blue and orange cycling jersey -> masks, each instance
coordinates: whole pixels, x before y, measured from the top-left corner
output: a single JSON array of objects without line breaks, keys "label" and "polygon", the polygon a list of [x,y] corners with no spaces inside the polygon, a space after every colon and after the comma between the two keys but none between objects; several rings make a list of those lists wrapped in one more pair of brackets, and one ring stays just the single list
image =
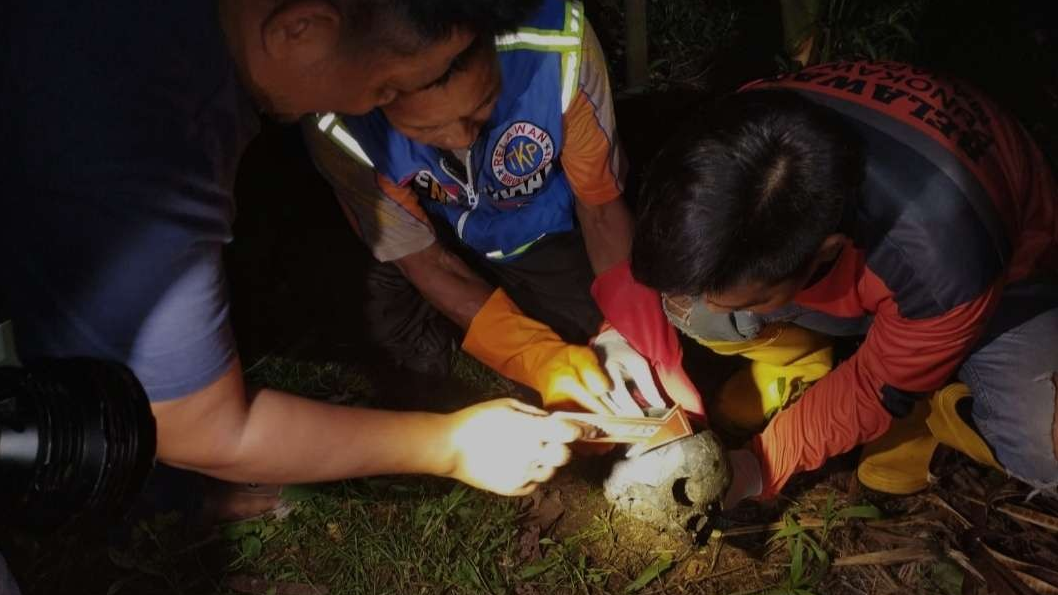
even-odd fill
[{"label": "blue and orange cycling jersey", "polygon": [[503,86],[490,119],[469,151],[459,156],[411,140],[392,128],[380,109],[361,117],[322,115],[306,133],[317,164],[331,182],[349,218],[380,260],[394,260],[421,250],[435,241],[427,212],[451,226],[463,243],[493,261],[514,259],[541,237],[575,227],[574,200],[596,205],[618,198],[622,192],[623,164],[614,129],[612,102],[601,51],[578,3],[550,0],[520,30],[496,39]]}]

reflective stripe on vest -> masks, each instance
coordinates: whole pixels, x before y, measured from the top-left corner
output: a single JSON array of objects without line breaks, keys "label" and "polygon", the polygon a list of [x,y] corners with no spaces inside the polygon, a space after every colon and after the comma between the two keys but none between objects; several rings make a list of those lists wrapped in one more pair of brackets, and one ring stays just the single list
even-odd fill
[{"label": "reflective stripe on vest", "polygon": [[562,89],[561,98],[561,110],[564,114],[572,102],[578,86],[583,34],[583,7],[579,1],[567,2],[564,30],[544,30],[532,28],[521,28],[512,33],[496,37],[496,46],[499,51],[529,50],[557,52],[561,54]]},{"label": "reflective stripe on vest", "polygon": [[356,140],[348,131],[334,113],[329,113],[322,115],[317,115],[317,125],[319,130],[336,142],[346,153],[358,161],[370,167],[374,168],[374,164],[360,145]]}]

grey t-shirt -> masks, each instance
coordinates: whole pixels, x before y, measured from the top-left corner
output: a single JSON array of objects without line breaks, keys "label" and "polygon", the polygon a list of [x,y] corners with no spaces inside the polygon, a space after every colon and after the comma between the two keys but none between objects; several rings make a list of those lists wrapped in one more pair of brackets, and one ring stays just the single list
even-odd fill
[{"label": "grey t-shirt", "polygon": [[234,208],[232,191],[238,158],[258,127],[256,112],[240,86],[219,24],[216,1],[154,2],[58,2],[43,0],[9,4],[0,29],[0,128],[5,154],[0,161],[0,276],[14,322],[19,353],[24,361],[43,356],[93,356],[125,362],[138,375],[152,400],[172,399],[201,388],[218,378],[235,360],[235,348],[229,320],[221,247],[230,240]]}]

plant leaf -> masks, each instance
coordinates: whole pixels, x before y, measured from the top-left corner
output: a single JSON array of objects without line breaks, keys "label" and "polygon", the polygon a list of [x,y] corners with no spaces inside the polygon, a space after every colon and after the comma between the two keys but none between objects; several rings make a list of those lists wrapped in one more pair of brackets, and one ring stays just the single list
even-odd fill
[{"label": "plant leaf", "polygon": [[229,541],[238,541],[247,535],[253,533],[256,527],[252,524],[248,522],[240,522],[225,526],[221,533],[224,538]]},{"label": "plant leaf", "polygon": [[556,565],[561,559],[557,556],[548,556],[548,557],[535,561],[522,567],[518,575],[519,579],[529,579],[544,573]]},{"label": "plant leaf", "polygon": [[798,535],[794,540],[792,545],[790,571],[790,583],[791,587],[795,587],[801,584],[804,571],[803,558],[804,545],[803,544],[802,536]]},{"label": "plant leaf", "polygon": [[793,523],[784,527],[774,534],[769,540],[772,541],[782,538],[788,537],[802,533],[803,533],[804,529],[795,523]]},{"label": "plant leaf", "polygon": [[879,519],[882,515],[881,511],[876,507],[872,505],[862,505],[856,506],[847,507],[837,512],[837,516],[840,518],[856,518]]},{"label": "plant leaf", "polygon": [[659,577],[673,565],[673,557],[671,552],[665,552],[660,555],[638,575],[636,579],[627,585],[624,590],[625,593],[632,593],[640,590],[648,584]]},{"label": "plant leaf", "polygon": [[256,535],[246,535],[240,542],[240,551],[243,556],[248,559],[253,559],[259,556],[262,550],[262,540]]}]

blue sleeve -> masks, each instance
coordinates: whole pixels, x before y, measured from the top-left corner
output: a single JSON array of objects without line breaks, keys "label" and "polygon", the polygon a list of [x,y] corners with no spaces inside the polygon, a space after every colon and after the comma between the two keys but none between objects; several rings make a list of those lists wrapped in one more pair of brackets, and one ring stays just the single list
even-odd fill
[{"label": "blue sleeve", "polygon": [[201,389],[220,377],[235,362],[235,343],[228,317],[228,304],[221,252],[222,242],[195,240],[193,230],[169,229],[162,221],[143,224],[144,233],[133,233],[127,226],[109,226],[106,234],[80,234],[38,219],[33,228],[44,233],[42,243],[23,236],[24,257],[17,260],[7,279],[12,282],[12,315],[19,352],[24,361],[39,357],[98,357],[126,363],[139,378],[152,402],[176,398]]}]

